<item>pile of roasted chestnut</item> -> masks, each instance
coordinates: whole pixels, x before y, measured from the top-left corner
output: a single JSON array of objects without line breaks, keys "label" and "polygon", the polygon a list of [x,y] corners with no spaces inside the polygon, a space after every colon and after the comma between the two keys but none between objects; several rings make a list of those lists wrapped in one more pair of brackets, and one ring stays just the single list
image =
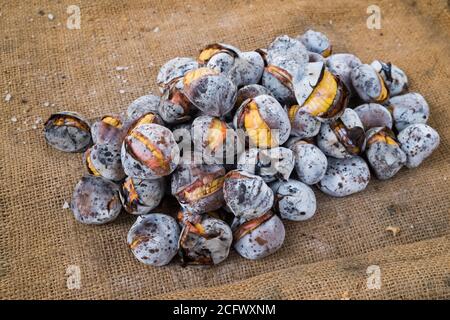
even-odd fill
[{"label": "pile of roasted chestnut", "polygon": [[[310,218],[316,213],[316,200],[312,185],[330,196],[343,197],[364,190],[369,182],[372,171],[379,180],[392,178],[402,167],[415,168],[437,148],[440,139],[438,133],[426,123],[429,116],[429,106],[420,93],[407,93],[408,81],[404,72],[395,65],[378,60],[365,65],[355,55],[344,53],[332,54],[332,47],[324,34],[310,30],[298,37],[279,36],[265,49],[243,52],[233,46],[219,43],[206,46],[196,58],[174,58],[162,66],[157,77],[161,96],[150,94],[139,98],[130,104],[125,115],[106,115],[91,126],[78,113],[62,112],[51,116],[45,125],[45,139],[51,146],[66,152],[84,152],[84,161],[87,173],[75,187],[71,206],[75,219],[84,224],[103,224],[114,220],[122,210],[138,216],[128,234],[127,241],[134,256],[143,263],[156,266],[166,265],[178,254],[183,265],[216,265],[228,257],[231,246],[246,259],[259,259],[274,253],[283,245],[285,230],[282,220],[302,221]],[[173,212],[160,213],[163,201],[173,204]]]}]

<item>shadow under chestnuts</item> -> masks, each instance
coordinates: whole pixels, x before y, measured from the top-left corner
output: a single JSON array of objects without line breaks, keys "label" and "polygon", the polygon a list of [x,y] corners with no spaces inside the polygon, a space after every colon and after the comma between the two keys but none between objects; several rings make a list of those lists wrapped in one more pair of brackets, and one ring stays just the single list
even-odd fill
[{"label": "shadow under chestnuts", "polygon": [[365,63],[352,53],[334,53],[331,41],[321,32],[310,30],[295,37],[283,35],[276,38],[266,47],[243,51],[230,44],[214,43],[199,49],[196,57],[176,57],[161,66],[156,81],[160,93],[142,96],[133,101],[121,115],[107,114],[91,123],[75,112],[61,112],[51,115],[45,124],[43,136],[49,145],[60,151],[83,153],[85,173],[75,187],[70,206],[76,220],[82,224],[97,225],[112,222],[122,212],[136,219],[129,231],[126,240],[133,256],[146,265],[163,266],[177,260],[182,266],[210,267],[225,261],[232,250],[244,258],[252,260],[264,258],[280,250],[286,238],[285,224],[305,221],[314,217],[318,208],[315,192],[320,191],[332,197],[345,197],[365,190],[372,176],[380,180],[392,179],[403,168],[416,168],[439,146],[440,135],[427,124],[431,109],[422,94],[409,92],[408,77],[400,67],[382,59]]}]

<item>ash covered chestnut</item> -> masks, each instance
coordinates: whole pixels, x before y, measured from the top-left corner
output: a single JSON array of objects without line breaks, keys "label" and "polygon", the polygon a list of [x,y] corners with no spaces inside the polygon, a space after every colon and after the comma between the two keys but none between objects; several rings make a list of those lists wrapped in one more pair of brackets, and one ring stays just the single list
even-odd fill
[{"label": "ash covered chestnut", "polygon": [[150,95],[145,95],[140,97],[135,100],[128,106],[127,111],[127,116],[129,120],[133,121],[141,117],[145,114],[150,113],[150,112],[156,115],[158,112],[161,99],[160,97],[152,94],[148,94]]},{"label": "ash covered chestnut", "polygon": [[190,158],[183,158],[177,169],[172,176],[171,190],[172,195],[176,197],[182,207],[186,210],[194,214],[199,214],[218,209],[223,206],[224,202],[223,188],[224,182],[225,170],[223,166],[214,164],[210,165],[196,162],[193,156]]},{"label": "ash covered chestnut", "polygon": [[244,171],[234,170],[226,173],[223,189],[225,202],[236,217],[243,221],[247,221],[258,217],[270,210],[273,204],[274,198],[272,190],[268,186],[261,177],[247,173]]},{"label": "ash covered chestnut", "polygon": [[378,179],[385,180],[394,176],[403,166],[406,162],[406,155],[401,148],[395,137],[394,133],[389,129],[385,127],[372,128],[367,133],[367,145],[366,154],[368,162]]},{"label": "ash covered chestnut", "polygon": [[363,127],[363,125],[355,111],[347,108],[340,118],[331,123],[326,123],[322,124],[319,135],[317,137],[317,146],[322,150],[325,155],[337,158],[350,158],[363,152],[365,147],[365,133]]},{"label": "ash covered chestnut", "polygon": [[384,80],[380,75],[371,65],[366,64],[362,64],[352,70],[351,75],[352,84],[355,90],[363,101],[368,102],[383,103],[388,99],[390,94],[389,89],[386,84]]},{"label": "ash covered chestnut", "polygon": [[294,158],[291,150],[283,147],[277,147],[271,149],[263,150],[252,148],[242,153],[238,159],[237,168],[239,170],[245,171],[251,174],[255,174],[261,177],[266,183],[274,181],[277,179],[288,180],[294,167]]},{"label": "ash covered chestnut", "polygon": [[387,104],[389,109],[391,110],[395,125],[395,127],[398,131],[402,131],[405,128],[411,124],[417,124],[421,123],[425,124],[428,120],[429,116],[429,108],[428,104],[422,95],[418,93],[408,93],[403,95],[397,96],[390,99]]},{"label": "ash covered chestnut", "polygon": [[303,35],[299,36],[298,38],[303,44],[306,48],[309,51],[320,54],[325,58],[331,55],[332,51],[332,47],[329,40],[325,34],[310,29],[306,31]]},{"label": "ash covered chestnut", "polygon": [[372,128],[379,127],[386,127],[392,130],[393,122],[392,116],[387,108],[379,104],[373,103],[368,103],[359,106],[354,109],[361,121],[366,131]]},{"label": "ash covered chestnut", "polygon": [[226,122],[219,119],[219,118],[208,116],[199,116],[192,122],[191,133],[194,144],[194,149],[203,155],[204,159],[209,163],[213,163],[219,161],[221,161],[225,158],[233,157],[236,152],[237,144],[237,136],[234,131]]},{"label": "ash covered chestnut", "polygon": [[290,105],[295,104],[295,96],[293,83],[298,79],[302,78],[305,73],[305,69],[309,59],[308,53],[305,47],[299,40],[284,35],[277,38],[271,43],[266,52],[260,51],[266,63],[262,77],[261,83],[264,87],[268,88],[274,97],[283,104]]},{"label": "ash covered chestnut", "polygon": [[143,124],[130,131],[124,139],[121,151],[121,158],[123,167],[126,175],[134,178],[149,179],[154,179],[168,175],[174,171],[179,161],[179,148],[171,131],[165,127],[155,124]]},{"label": "ash covered chestnut", "polygon": [[141,215],[149,213],[153,209],[157,207],[163,198],[165,188],[163,179],[147,180],[128,177],[122,184],[121,189],[120,197],[124,208],[128,213],[136,215]]},{"label": "ash covered chestnut", "polygon": [[147,265],[158,266],[163,266],[168,264],[173,258],[177,254],[180,231],[175,219],[167,215],[159,213],[153,213],[146,215],[138,216],[137,220],[132,226],[127,235],[127,243],[136,259]]},{"label": "ash covered chestnut", "polygon": [[236,86],[242,86],[259,83],[264,67],[264,61],[260,54],[254,51],[250,52],[242,52],[236,48],[226,44],[216,43],[207,46],[202,50],[198,59],[201,65],[217,71],[226,75],[233,81]]},{"label": "ash covered chestnut", "polygon": [[275,201],[274,207],[283,219],[295,221],[303,221],[311,218],[316,213],[316,198],[312,189],[308,185],[296,180],[290,179],[287,181],[274,182],[271,186],[274,193]]},{"label": "ash covered chestnut", "polygon": [[334,54],[326,59],[326,65],[329,71],[333,74],[341,79],[344,83],[349,91],[349,92],[353,96],[354,90],[351,79],[351,74],[352,70],[362,64],[361,60],[353,54],[344,53],[339,54]]},{"label": "ash covered chestnut", "polygon": [[60,112],[51,115],[44,125],[44,136],[47,143],[56,149],[65,152],[82,152],[86,150],[92,142],[89,123],[78,114],[73,112]]},{"label": "ash covered chestnut", "polygon": [[161,100],[158,111],[159,114],[164,121],[169,124],[176,124],[186,122],[191,120],[198,110],[192,104],[186,96],[183,91],[184,85],[182,79],[181,79],[166,89],[163,94]]},{"label": "ash covered chestnut", "polygon": [[371,63],[371,65],[381,76],[385,82],[389,89],[390,95],[392,97],[400,94],[408,90],[408,79],[404,71],[395,65],[388,62],[386,63],[380,60],[376,60]]},{"label": "ash covered chestnut", "polygon": [[289,108],[288,113],[289,118],[291,125],[291,135],[296,137],[303,138],[313,137],[318,134],[320,129],[321,123],[317,118],[313,116],[303,108],[298,105],[294,105]]},{"label": "ash covered chestnut", "polygon": [[122,141],[126,130],[125,129],[124,121],[121,116],[113,115],[106,115],[92,125],[91,129],[92,139],[95,144],[120,144]]},{"label": "ash covered chestnut", "polygon": [[75,187],[72,198],[71,205],[71,209],[76,220],[82,223],[97,225],[110,222],[116,219],[120,212],[122,207],[120,202],[119,193],[119,186],[112,182],[102,177],[87,175],[82,177]]},{"label": "ash covered chestnut", "polygon": [[199,67],[198,63],[195,59],[186,57],[177,57],[170,60],[162,66],[157,76],[157,81],[156,81],[161,93],[163,93],[174,84],[174,83],[183,78],[186,73]]},{"label": "ash covered chestnut", "polygon": [[280,249],[283,244],[285,237],[285,228],[280,218],[269,211],[261,216],[240,225],[234,233],[234,248],[242,257],[253,260],[263,258],[268,256]]},{"label": "ash covered chestnut", "polygon": [[370,173],[369,168],[365,161],[360,157],[355,157],[348,159],[337,159],[330,157],[328,160],[328,167],[325,176],[317,185],[322,192],[335,197],[344,197],[364,190],[367,186],[370,179]]},{"label": "ash covered chestnut", "polygon": [[283,109],[279,102],[273,97],[268,95],[260,95],[254,98],[245,100],[236,113],[234,119],[233,124],[236,129],[243,129],[248,137],[250,145],[262,148],[268,148],[275,147],[282,144],[288,140],[291,128],[287,113]]},{"label": "ash covered chestnut", "polygon": [[315,145],[302,140],[298,140],[291,145],[290,148],[292,150],[295,162],[295,168],[298,178],[304,183],[308,185],[312,185],[318,183],[324,176],[328,166],[327,158],[323,152]]},{"label": "ash covered chestnut", "polygon": [[190,71],[183,76],[183,92],[190,102],[207,115],[219,117],[223,116],[231,111],[234,106],[236,100],[237,88],[235,84],[226,76],[212,69],[206,67]]},{"label": "ash covered chestnut", "polygon": [[347,106],[349,101],[349,91],[343,82],[326,69],[323,62],[307,63],[305,76],[294,83],[295,94],[297,102],[301,109],[323,122],[328,122],[339,117]]},{"label": "ash covered chestnut", "polygon": [[233,239],[232,231],[228,225],[223,221],[204,214],[202,217],[198,217],[197,222],[193,223],[186,221],[182,230],[179,242],[179,247],[183,266],[189,265],[206,266],[217,265],[228,257],[229,252]]},{"label": "ash covered chestnut", "polygon": [[84,162],[88,172],[93,175],[97,176],[101,176],[109,180],[119,181],[125,178],[125,173],[121,161],[121,144],[114,144],[95,144],[84,153]]},{"label": "ash covered chestnut", "polygon": [[414,124],[410,125],[401,131],[398,136],[398,141],[400,142],[402,150],[406,153],[407,158],[406,165],[409,168],[414,168],[419,166],[424,160],[430,156],[435,149],[439,146],[440,140],[439,134],[434,129],[427,125],[419,123],[421,124]]}]

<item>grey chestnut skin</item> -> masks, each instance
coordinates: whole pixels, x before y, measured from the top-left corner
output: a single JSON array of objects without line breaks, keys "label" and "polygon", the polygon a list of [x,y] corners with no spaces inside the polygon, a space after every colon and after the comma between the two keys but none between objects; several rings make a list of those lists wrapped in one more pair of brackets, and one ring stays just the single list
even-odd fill
[{"label": "grey chestnut skin", "polygon": [[123,167],[126,175],[134,178],[149,179],[156,179],[168,175],[173,172],[178,164],[179,158],[179,148],[171,131],[163,126],[156,124],[142,124],[130,131],[124,139],[121,150],[121,158]]},{"label": "grey chestnut skin", "polygon": [[159,266],[163,266],[168,264],[178,252],[178,244],[180,232],[179,227],[175,219],[167,215],[159,213],[153,213],[151,214],[138,216],[137,220],[132,226],[127,235],[127,242],[135,258],[146,265]]},{"label": "grey chestnut skin", "polygon": [[87,175],[82,177],[75,187],[72,198],[71,205],[71,209],[76,220],[84,224],[98,225],[110,222],[116,219],[122,209],[119,193],[119,186],[112,182],[102,177]]},{"label": "grey chestnut skin", "polygon": [[199,64],[195,59],[187,57],[177,57],[170,60],[162,66],[157,76],[157,84],[159,88],[161,93],[165,92],[173,83],[180,79],[188,72],[195,69],[199,68]]},{"label": "grey chestnut skin", "polygon": [[393,122],[392,116],[387,108],[379,104],[373,103],[369,103],[358,106],[354,110],[357,114],[361,121],[366,131],[372,128],[379,127],[386,127],[392,130]]},{"label": "grey chestnut skin", "polygon": [[391,130],[385,127],[371,128],[367,133],[367,142],[366,155],[368,162],[378,179],[385,180],[394,176],[403,166],[406,162],[406,155],[401,148],[399,143],[398,143],[394,134]]},{"label": "grey chestnut skin", "polygon": [[294,157],[292,152],[290,149],[282,147],[276,147],[271,149],[265,149],[261,150],[256,148],[252,148],[242,153],[238,159],[237,169],[261,176],[266,183],[274,181],[278,179],[285,180],[289,179],[294,167]]},{"label": "grey chestnut skin", "polygon": [[161,97],[151,94],[148,95],[145,95],[140,97],[135,100],[128,106],[127,111],[127,116],[129,120],[133,121],[150,112],[157,114],[159,109],[159,105],[161,102]]},{"label": "grey chestnut skin", "polygon": [[402,150],[406,153],[407,157],[406,166],[409,168],[414,168],[419,166],[426,158],[430,156],[435,149],[439,146],[440,141],[440,137],[436,130],[425,124],[412,124],[401,131],[398,136],[398,141],[400,142]]},{"label": "grey chestnut skin", "polygon": [[370,171],[368,166],[364,160],[360,157],[355,157],[347,159],[337,159],[330,157],[328,159],[328,166],[327,171],[324,177],[317,185],[321,191],[331,196],[338,197],[344,197],[364,190],[368,185],[370,178]]},{"label": "grey chestnut skin", "polygon": [[157,207],[163,198],[165,190],[165,184],[163,179],[148,180],[129,177],[122,183],[120,197],[124,208],[129,214],[139,215],[148,214],[153,209]]},{"label": "grey chestnut skin", "polygon": [[309,51],[314,52],[320,54],[325,58],[331,55],[332,51],[332,47],[329,40],[326,35],[320,32],[309,29],[302,35],[298,38],[303,44],[307,49]]},{"label": "grey chestnut skin", "polygon": [[227,173],[225,177],[225,181],[223,186],[224,198],[227,205],[235,215],[243,221],[247,221],[259,217],[271,209],[273,204],[274,198],[273,192],[261,177],[247,173],[244,171],[234,170]]},{"label": "grey chestnut skin", "polygon": [[282,218],[285,219],[295,221],[303,221],[311,218],[315,214],[317,205],[315,195],[312,189],[307,185],[297,180],[289,179],[291,180],[274,182],[271,186],[275,197],[275,202],[274,206]]},{"label": "grey chestnut skin", "polygon": [[290,148],[293,152],[295,163],[295,168],[298,178],[304,183],[308,185],[313,185],[319,182],[324,176],[326,172],[328,163],[327,158],[323,152],[319,148],[313,144],[300,140],[293,143]]},{"label": "grey chestnut skin", "polygon": [[51,115],[44,125],[44,136],[47,143],[55,149],[65,152],[84,152],[92,143],[91,133],[89,124],[80,114],[73,112],[66,111],[60,112]]},{"label": "grey chestnut skin", "polygon": [[315,137],[319,133],[321,125],[321,121],[312,115],[308,112],[297,105],[292,105],[289,109],[288,113],[291,125],[291,136],[295,136],[301,138]]},{"label": "grey chestnut skin", "polygon": [[323,123],[321,127],[319,135],[317,137],[317,146],[322,150],[325,155],[341,159],[344,158],[350,158],[363,152],[365,147],[365,134],[363,125],[357,114],[354,110],[347,108],[339,119],[330,123]]},{"label": "grey chestnut skin", "polygon": [[401,131],[409,125],[421,123],[425,124],[428,120],[429,116],[429,108],[428,104],[422,95],[418,93],[409,93],[402,95],[391,98],[388,102],[388,108],[391,109],[396,129],[399,131]]},{"label": "grey chestnut skin", "polygon": [[249,221],[240,225],[234,233],[234,248],[242,257],[253,260],[263,258],[268,256],[280,249],[283,244],[285,237],[285,229],[283,223],[280,218],[269,211],[258,218]]},{"label": "grey chestnut skin", "polygon": [[386,101],[389,97],[389,90],[386,84],[383,79],[373,67],[367,64],[361,64],[352,70],[351,75],[351,79],[353,87],[363,101],[368,102],[382,103]]},{"label": "grey chestnut skin", "polygon": [[326,65],[329,71],[336,76],[338,76],[344,83],[351,94],[353,94],[355,91],[352,84],[351,78],[351,74],[352,70],[362,64],[361,60],[356,56],[352,54],[344,53],[340,53],[338,54],[334,54],[330,56],[326,59]]},{"label": "grey chestnut skin", "polygon": [[182,263],[185,267],[187,265],[208,266],[217,265],[223,261],[228,257],[230,248],[232,244],[233,238],[232,231],[228,224],[221,220],[207,215],[202,215],[195,224],[188,221],[185,222],[179,241],[180,254],[182,259]]},{"label": "grey chestnut skin", "polygon": [[376,60],[371,63],[371,65],[381,76],[385,82],[389,89],[390,95],[392,97],[400,94],[408,90],[408,79],[404,71],[395,65],[388,62],[386,63],[380,60]]},{"label": "grey chestnut skin", "polygon": [[84,162],[89,173],[96,176],[101,176],[109,180],[118,181],[122,180],[126,177],[121,161],[121,144],[95,144],[84,153]]},{"label": "grey chestnut skin", "polygon": [[215,70],[204,67],[190,71],[184,75],[183,82],[183,93],[192,104],[204,113],[211,116],[220,117],[224,116],[232,110],[236,101],[237,89],[236,85],[225,75]]}]

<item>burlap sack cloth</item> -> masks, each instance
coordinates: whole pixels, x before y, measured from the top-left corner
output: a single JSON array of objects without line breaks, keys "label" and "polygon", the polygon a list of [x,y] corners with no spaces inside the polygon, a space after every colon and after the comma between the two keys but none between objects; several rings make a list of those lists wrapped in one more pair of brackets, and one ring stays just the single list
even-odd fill
[{"label": "burlap sack cloth", "polygon": [[[367,8],[373,1],[204,1],[198,2],[90,1],[11,1],[0,3],[1,118],[0,167],[0,298],[78,299],[205,298],[247,298],[292,299],[315,298],[384,298],[450,298],[449,191],[450,78],[449,5],[447,1],[376,1],[382,13],[382,30],[369,30],[366,25]],[[123,213],[114,223],[96,227],[78,224],[63,203],[70,200],[74,186],[84,171],[81,161],[82,156],[58,152],[45,144],[39,117],[45,120],[52,112],[68,109],[79,112],[92,119],[106,113],[122,112],[132,100],[151,91],[156,92],[155,78],[160,66],[171,57],[196,55],[199,48],[208,43],[220,41],[248,50],[265,46],[277,35],[286,34],[294,36],[304,32],[309,27],[325,32],[331,39],[336,52],[352,52],[368,63],[376,58],[393,61],[409,74],[411,90],[423,93],[431,107],[430,123],[441,135],[441,146],[419,169],[403,170],[392,180],[385,182],[373,180],[364,192],[342,199],[330,198],[317,191],[318,211],[312,220],[300,223],[286,222],[287,236],[283,249],[261,261],[248,261],[231,252],[229,259],[215,268],[201,270],[173,265],[161,268],[148,267],[134,259],[124,240],[134,218]],[[81,11],[81,30],[67,29],[67,6],[77,4]],[[68,289],[66,271],[71,264],[80,269],[81,289]],[[381,289],[369,289],[366,284],[372,270],[381,272]],[[385,229],[389,226],[400,227],[400,233],[395,237]],[[5,102],[6,91],[12,95],[10,102]]]}]

